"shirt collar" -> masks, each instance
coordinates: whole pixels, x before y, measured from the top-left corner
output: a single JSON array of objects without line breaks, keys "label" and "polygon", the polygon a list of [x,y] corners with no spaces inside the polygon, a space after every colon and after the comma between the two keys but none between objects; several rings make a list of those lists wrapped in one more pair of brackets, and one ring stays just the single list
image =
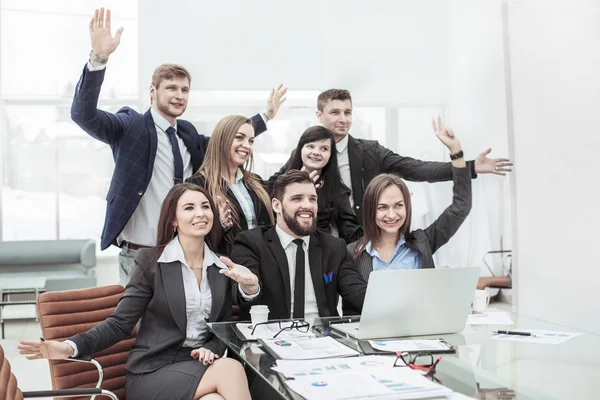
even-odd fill
[{"label": "shirt collar", "polygon": [[[372,247],[372,243],[370,240],[365,247],[365,251],[373,257],[377,256],[377,257],[381,258],[378,252],[375,248]],[[404,235],[400,235],[400,237],[397,243],[392,259],[398,252],[401,246],[405,244],[406,242]]]},{"label": "shirt collar", "polygon": [[338,154],[340,154],[346,152],[347,150],[349,139],[349,134],[346,134],[343,139],[336,143],[336,149]]},{"label": "shirt collar", "polygon": [[243,178],[244,176],[242,171],[241,168],[238,168],[236,173],[235,182],[236,184],[240,182]]},{"label": "shirt collar", "polygon": [[[171,126],[169,122],[153,108],[151,107],[150,109],[151,115],[153,119],[155,124],[163,131],[166,132],[167,129]],[[173,128],[177,131],[177,123]]]},{"label": "shirt collar", "polygon": [[[180,262],[189,267],[188,263],[186,262],[184,253],[177,236],[172,241],[167,244],[157,262],[167,263],[174,262]],[[205,241],[204,244],[204,249],[203,270],[206,270],[208,266],[215,264],[218,268],[227,269],[228,267],[220,261],[217,255],[211,251]]]},{"label": "shirt collar", "polygon": [[[284,250],[290,245],[295,238],[282,230],[277,224],[275,228],[281,244]],[[308,236],[301,237],[301,238],[305,243],[307,247],[308,248],[310,240],[310,235]]]}]

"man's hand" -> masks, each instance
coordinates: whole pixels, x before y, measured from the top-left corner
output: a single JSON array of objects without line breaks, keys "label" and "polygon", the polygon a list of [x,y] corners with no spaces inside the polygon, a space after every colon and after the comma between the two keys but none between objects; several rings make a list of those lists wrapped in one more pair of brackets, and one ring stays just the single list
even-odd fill
[{"label": "man's hand", "polygon": [[287,92],[287,88],[283,88],[283,84],[279,84],[276,89],[271,89],[267,101],[265,109],[265,114],[269,120],[274,119],[281,105],[285,102],[286,98],[284,97]]},{"label": "man's hand", "polygon": [[93,53],[101,57],[108,58],[116,49],[120,43],[121,35],[124,29],[123,26],[116,31],[114,38],[111,33],[111,13],[109,9],[106,10],[106,19],[104,7],[99,10],[96,9],[93,17],[90,22],[89,27],[91,43]]},{"label": "man's hand", "polygon": [[505,158],[488,158],[487,155],[489,155],[491,151],[491,148],[489,148],[477,156],[475,160],[475,173],[480,174],[490,173],[504,176],[508,172],[512,171],[512,164],[509,159]]},{"label": "man's hand", "polygon": [[252,295],[257,293],[259,289],[258,279],[256,275],[252,273],[249,269],[241,265],[233,263],[229,258],[221,256],[220,261],[227,265],[229,269],[222,269],[218,272],[239,283],[241,290],[248,295]]}]

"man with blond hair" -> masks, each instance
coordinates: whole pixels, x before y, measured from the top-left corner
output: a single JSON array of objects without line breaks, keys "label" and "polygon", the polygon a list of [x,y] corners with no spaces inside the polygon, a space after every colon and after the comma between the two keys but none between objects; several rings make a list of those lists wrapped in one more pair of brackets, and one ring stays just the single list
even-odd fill
[{"label": "man with blond hair", "polygon": [[[101,250],[113,245],[120,247],[119,261],[120,283],[125,286],[133,265],[133,259],[138,249],[156,245],[158,220],[161,203],[172,186],[183,181],[194,173],[202,163],[209,138],[199,134],[191,123],[179,118],[187,108],[191,79],[190,73],[183,67],[175,64],[162,64],[154,71],[150,88],[151,108],[143,115],[128,107],[123,107],[113,114],[96,108],[109,57],[119,45],[123,28],[119,28],[113,37],[111,30],[111,10],[97,9],[90,22],[89,29],[92,48],[88,62],[77,85],[71,111],[71,119],[91,136],[110,145],[114,157],[115,167],[107,197],[107,208],[104,227],[101,237]],[[283,103],[286,90],[281,85],[270,92],[264,114],[253,116],[252,121],[257,135],[266,130],[266,121],[275,117],[279,107]]]}]

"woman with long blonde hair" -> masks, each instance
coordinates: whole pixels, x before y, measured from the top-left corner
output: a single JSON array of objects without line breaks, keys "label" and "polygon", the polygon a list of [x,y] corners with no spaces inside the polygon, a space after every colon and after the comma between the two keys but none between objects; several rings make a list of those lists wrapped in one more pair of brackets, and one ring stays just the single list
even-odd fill
[{"label": "woman with long blonde hair", "polygon": [[274,221],[270,198],[260,177],[250,172],[253,162],[254,128],[250,119],[242,116],[233,115],[226,117],[219,121],[212,134],[208,146],[204,161],[198,171],[186,181],[205,187],[218,204],[221,212],[221,223],[225,231],[224,238],[219,242],[218,251],[222,254],[228,255],[235,236],[240,232],[262,225],[268,226],[273,225]]}]

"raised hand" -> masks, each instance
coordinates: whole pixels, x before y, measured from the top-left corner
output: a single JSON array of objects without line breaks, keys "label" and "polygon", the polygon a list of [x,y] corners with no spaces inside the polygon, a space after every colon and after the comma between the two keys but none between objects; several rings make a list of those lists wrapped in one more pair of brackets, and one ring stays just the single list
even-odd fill
[{"label": "raised hand", "polygon": [[89,27],[91,43],[93,53],[99,56],[107,58],[115,51],[119,44],[124,27],[120,27],[116,32],[114,37],[112,36],[111,29],[111,13],[109,9],[106,10],[106,18],[104,8],[99,9],[101,10],[96,9],[93,17],[90,22]]},{"label": "raised hand", "polygon": [[276,89],[271,89],[267,101],[265,109],[265,113],[269,120],[274,119],[281,105],[285,102],[286,98],[284,97],[287,92],[287,88],[283,88],[283,84],[279,84]]},{"label": "raised hand", "polygon": [[512,171],[512,164],[509,159],[505,158],[488,158],[487,155],[489,155],[492,149],[489,148],[484,151],[478,155],[478,156],[475,160],[475,172],[479,174],[491,173],[504,176],[508,172]]},{"label": "raised hand", "polygon": [[433,129],[436,134],[438,138],[449,150],[451,154],[455,154],[461,151],[461,146],[460,141],[456,138],[451,128],[445,127],[442,123],[441,117],[438,115],[437,121],[432,117],[432,123]]},{"label": "raised hand", "polygon": [[63,342],[50,340],[48,341],[36,340],[34,341],[21,341],[17,347],[20,354],[26,355],[26,359],[32,360],[44,358],[45,359],[65,359],[73,355],[74,351],[72,347],[68,344]]},{"label": "raised hand", "polygon": [[202,347],[197,349],[192,350],[190,354],[192,358],[197,359],[205,365],[207,365],[212,364],[215,360],[219,358],[219,355],[214,353],[211,351]]},{"label": "raised hand", "polygon": [[244,293],[248,295],[252,295],[257,293],[259,289],[258,279],[257,276],[244,266],[232,262],[229,258],[221,256],[219,259],[229,268],[227,269],[220,269],[219,273],[225,275],[239,284]]},{"label": "raised hand", "polygon": [[[313,170],[309,172],[309,176],[315,184],[315,188],[316,186],[318,188],[322,186],[323,182],[319,182],[318,180],[320,176],[317,170]],[[302,166],[301,171],[310,171],[304,166]]]},{"label": "raised hand", "polygon": [[228,201],[223,199],[221,196],[217,196],[217,202],[219,210],[220,221],[221,225],[224,229],[228,229],[232,227],[233,223],[231,209]]}]

